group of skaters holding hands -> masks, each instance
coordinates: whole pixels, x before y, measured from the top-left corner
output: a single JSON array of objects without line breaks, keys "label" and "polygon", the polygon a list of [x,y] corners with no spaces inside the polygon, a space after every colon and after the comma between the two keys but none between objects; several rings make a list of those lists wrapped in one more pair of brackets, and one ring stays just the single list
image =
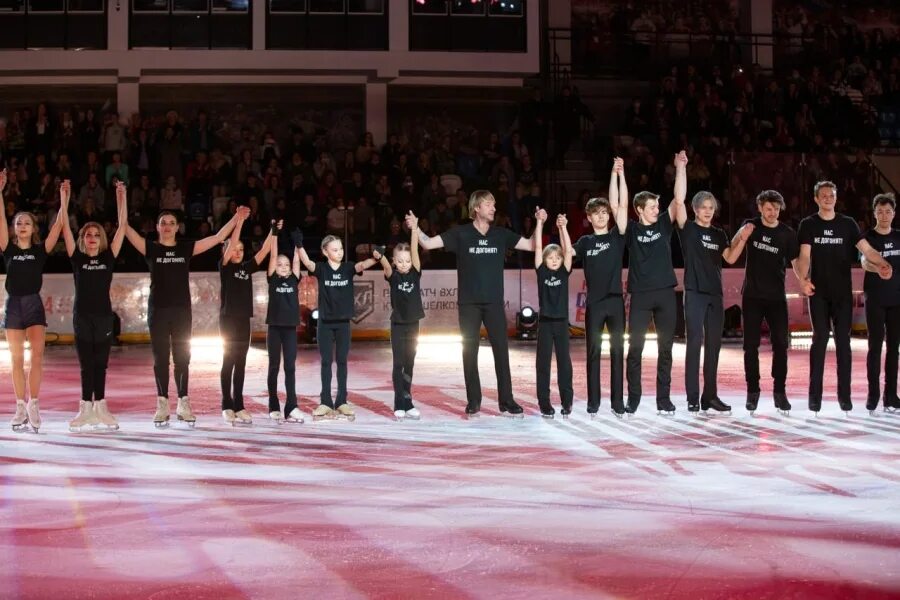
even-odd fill
[{"label": "group of skaters holding hands", "polygon": [[[354,277],[378,263],[390,288],[394,413],[397,419],[419,419],[411,392],[420,320],[424,319],[419,251],[442,248],[457,255],[459,322],[468,417],[480,414],[482,398],[478,361],[481,326],[485,327],[494,357],[500,413],[521,418],[524,409],[513,398],[504,304],[503,269],[508,250],[533,251],[539,301],[536,364],[537,399],[542,416],[554,418],[550,387],[551,360],[556,356],[561,416],[574,410],[573,370],[569,348],[569,277],[575,260],[581,263],[586,281],[587,411],[593,419],[602,405],[600,363],[604,329],[609,339],[609,406],[616,417],[634,414],[641,403],[644,341],[652,319],[657,341],[656,406],[659,414],[675,414],[671,391],[672,350],[677,318],[676,279],[669,242],[676,231],[684,257],[685,386],[688,411],[730,413],[731,408],[718,397],[717,376],[724,318],[722,262],[733,264],[746,253],[742,300],[747,411],[756,412],[760,398],[759,347],[765,319],[772,347],[772,394],[775,407],[786,415],[791,408],[786,391],[789,337],[785,276],[789,268],[808,301],[813,334],[809,357],[808,408],[817,414],[821,409],[825,358],[829,335],[833,335],[837,360],[837,400],[842,411],[852,410],[850,333],[853,307],[851,268],[862,263],[868,342],[866,410],[900,410],[897,385],[900,338],[900,279],[892,275],[900,263],[900,232],[892,228],[897,203],[892,195],[878,194],[872,204],[876,226],[863,235],[853,219],[835,211],[838,189],[829,180],[816,183],[813,192],[818,211],[802,220],[797,233],[778,219],[785,206],[781,193],[767,189],[757,195],[758,216],[745,222],[731,239],[712,223],[720,202],[708,191],[697,192],[691,200],[692,221],[686,206],[688,159],[683,151],[674,156],[676,175],[672,201],[662,210],[659,195],[642,190],[632,198],[637,220],[628,219],[629,198],[622,159],[613,160],[608,198],[591,198],[584,207],[592,232],[571,243],[564,214],[555,219],[560,244],[542,245],[549,215],[542,209],[535,210],[536,229],[529,239],[493,224],[497,203],[488,191],[475,191],[468,200],[471,220],[433,237],[423,233],[412,211],[405,218],[412,241],[395,245],[389,261],[383,246],[374,248],[372,259],[345,263],[342,239],[327,235],[321,242],[322,261],[310,260],[299,228],[289,232],[293,256],[277,254],[282,222],[275,222],[258,252],[247,256],[239,235],[250,210],[243,206],[216,234],[196,241],[178,238],[179,215],[163,210],[157,219],[157,241],[147,240],[127,224],[126,187],[117,183],[118,228],[110,241],[100,223],[86,222],[75,237],[69,221],[70,183],[61,183],[59,212],[42,242],[33,213],[16,212],[10,233],[6,214],[0,215],[0,247],[6,267],[6,302],[2,321],[10,352],[16,406],[11,425],[16,430],[42,427],[39,404],[46,318],[40,294],[44,264],[62,234],[72,265],[75,285],[73,326],[81,376],[81,400],[70,430],[119,427],[104,398],[114,319],[109,293],[115,261],[125,239],[146,258],[151,281],[147,315],[154,363],[157,427],[170,423],[170,359],[173,364],[177,420],[192,426],[196,420],[188,393],[191,331],[190,258],[223,244],[219,324],[224,347],[221,372],[222,412],[226,424],[253,423],[242,397],[253,312],[252,273],[265,267],[267,280],[268,417],[276,422],[303,423],[304,415],[298,406],[295,381],[301,268],[317,280],[321,394],[312,417],[354,419],[347,388]],[[630,294],[628,351],[625,355],[625,293]],[[630,257],[626,287],[621,283],[625,249]],[[279,371],[283,371],[285,400],[282,407],[278,394]],[[25,373],[25,341],[30,344],[31,368]],[[886,339],[884,387],[881,391],[882,348]],[[337,390],[332,396],[333,362],[336,366]],[[0,191],[6,184],[6,171],[0,172]]]}]

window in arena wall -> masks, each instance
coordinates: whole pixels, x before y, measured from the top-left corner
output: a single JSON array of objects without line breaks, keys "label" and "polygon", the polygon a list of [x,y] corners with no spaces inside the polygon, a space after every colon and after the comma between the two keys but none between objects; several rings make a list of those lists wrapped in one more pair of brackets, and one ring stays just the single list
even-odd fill
[{"label": "window in arena wall", "polygon": [[415,15],[433,15],[442,16],[448,14],[448,0],[411,0],[412,12]]},{"label": "window in arena wall", "polygon": [[249,10],[249,0],[212,0],[212,12],[217,13],[247,13]]},{"label": "window in arena wall", "polygon": [[485,12],[485,2],[482,0],[451,0],[451,14],[455,16],[484,16]]},{"label": "window in arena wall", "polygon": [[345,0],[309,0],[309,14],[342,14],[346,12]]},{"label": "window in arena wall", "polygon": [[524,0],[490,0],[488,7],[488,14],[491,16],[504,16],[521,17],[523,14],[523,6]]},{"label": "window in arena wall", "polygon": [[103,0],[67,0],[67,9],[69,13],[100,13],[104,11],[104,4]]},{"label": "window in arena wall", "polygon": [[173,13],[191,13],[208,14],[209,10],[209,0],[172,0],[172,9]]},{"label": "window in arena wall", "polygon": [[28,12],[39,13],[64,13],[64,0],[28,0]]},{"label": "window in arena wall", "polygon": [[145,12],[150,12],[157,13],[169,11],[169,0],[132,0],[132,9],[134,13]]},{"label": "window in arena wall", "polygon": [[384,14],[384,0],[348,0],[348,12],[351,14]]},{"label": "window in arena wall", "polygon": [[306,0],[270,0],[269,5],[269,13],[282,13],[305,14],[307,9]]}]

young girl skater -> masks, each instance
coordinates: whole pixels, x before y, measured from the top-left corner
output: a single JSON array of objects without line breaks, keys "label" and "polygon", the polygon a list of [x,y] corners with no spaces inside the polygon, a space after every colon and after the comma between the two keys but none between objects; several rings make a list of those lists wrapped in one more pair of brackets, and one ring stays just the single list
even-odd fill
[{"label": "young girl skater", "polygon": [[394,415],[398,419],[420,419],[420,411],[412,405],[411,384],[416,353],[419,328],[419,321],[425,317],[421,297],[421,267],[418,251],[418,234],[417,219],[413,218],[410,244],[400,243],[393,248],[393,268],[383,253],[384,247],[374,249],[374,257],[380,262],[389,285],[392,310],[391,319],[391,337],[393,360]]},{"label": "young girl skater", "polygon": [[[2,192],[7,183],[7,173],[5,169],[0,172],[0,251],[3,255],[7,275],[5,285],[7,295],[1,327],[5,328],[11,358],[13,386],[16,398],[16,411],[11,423],[13,430],[23,430],[29,423],[34,431],[38,432],[41,425],[38,399],[41,385],[46,322],[44,306],[40,296],[43,270],[47,257],[57,242],[62,226],[62,208],[45,241],[41,243],[35,216],[28,212],[17,212],[12,221],[14,230],[12,239],[8,229]],[[27,378],[29,394],[26,402],[25,347],[26,338],[30,345],[31,357],[31,368]]]},{"label": "young girl skater", "polygon": [[559,215],[557,219],[561,245],[551,244],[542,249],[542,232],[544,221],[539,216],[534,234],[535,252],[535,265],[537,277],[539,300],[539,317],[536,360],[537,380],[537,397],[542,416],[549,419],[554,418],[555,411],[550,401],[550,368],[552,355],[555,348],[557,367],[557,373],[562,415],[567,419],[572,410],[573,396],[573,372],[569,348],[568,283],[572,265],[571,243],[567,231],[567,221],[565,215]]},{"label": "young girl skater", "polygon": [[[302,247],[302,234],[296,229],[291,236],[298,247],[301,263],[318,279],[318,304],[319,316],[317,337],[321,360],[321,377],[322,387],[319,406],[313,412],[314,419],[319,419],[337,416],[351,420],[355,419],[355,413],[347,403],[347,361],[350,344],[350,323],[354,310],[354,299],[352,277],[377,263],[373,257],[354,264],[343,262],[344,251],[341,239],[330,234],[322,240],[321,249],[326,261],[313,262]],[[333,403],[331,394],[332,361],[337,362],[337,398]]]},{"label": "young girl skater", "polygon": [[272,232],[265,240],[256,255],[245,261],[244,246],[239,237],[245,219],[238,214],[238,220],[223,250],[223,256],[220,265],[220,281],[221,285],[220,300],[219,329],[223,344],[223,359],[220,377],[222,396],[222,415],[226,424],[252,424],[252,416],[245,408],[243,398],[246,360],[251,338],[250,322],[253,314],[253,289],[252,274],[257,271],[271,248]]},{"label": "young girl skater", "polygon": [[[297,328],[299,321],[300,250],[295,247],[292,260],[277,253],[277,231],[280,225],[273,225],[269,240],[270,248],[268,271],[268,296],[267,329],[268,371],[269,417],[277,422],[304,423],[303,414],[298,408],[295,386],[295,374],[297,350]],[[283,416],[279,404],[277,393],[277,378],[282,355],[284,359],[284,370],[286,397]]]},{"label": "young girl skater", "polygon": [[168,426],[170,414],[168,398],[169,378],[169,358],[171,353],[174,364],[174,375],[178,397],[176,417],[193,428],[196,420],[188,395],[188,384],[192,317],[189,278],[189,263],[191,258],[223,243],[236,225],[239,218],[249,215],[248,207],[239,207],[236,214],[215,234],[197,241],[176,239],[179,224],[177,216],[173,212],[162,210],[157,219],[158,241],[147,241],[129,225],[125,235],[137,251],[144,255],[148,265],[151,281],[147,316],[154,359],[154,372],[157,391],[157,409],[153,420],[157,427]]},{"label": "young girl skater", "polygon": [[80,366],[82,391],[78,414],[68,425],[73,433],[98,424],[116,431],[119,427],[116,418],[109,412],[105,395],[106,374],[111,347],[114,340],[113,331],[114,317],[110,299],[110,290],[116,258],[123,244],[127,220],[126,189],[123,182],[116,183],[116,199],[119,225],[110,244],[102,226],[96,222],[88,222],[81,228],[76,242],[69,222],[67,210],[71,194],[71,183],[67,180],[60,185],[62,229],[67,253],[71,260],[75,284],[73,319],[76,349]]}]

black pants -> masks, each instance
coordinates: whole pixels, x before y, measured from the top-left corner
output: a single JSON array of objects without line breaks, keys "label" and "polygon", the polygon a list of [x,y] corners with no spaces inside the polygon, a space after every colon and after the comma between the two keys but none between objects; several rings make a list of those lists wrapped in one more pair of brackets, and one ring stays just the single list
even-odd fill
[{"label": "black pants", "polygon": [[393,366],[392,377],[394,393],[394,410],[409,410],[413,408],[411,393],[411,384],[417,348],[417,341],[419,330],[419,321],[408,323],[391,323],[391,342],[393,358]]},{"label": "black pants", "polygon": [[489,304],[458,304],[458,310],[462,342],[463,368],[468,406],[475,408],[481,406],[481,387],[478,369],[478,357],[480,341],[480,329],[483,322],[486,329],[493,353],[498,389],[499,406],[504,407],[513,402],[507,333],[507,324],[503,303],[491,303]]},{"label": "black pants", "polygon": [[[347,366],[351,337],[350,321],[323,321],[318,324],[317,337],[321,361],[321,378],[322,388],[319,402],[334,409],[347,402]],[[331,391],[332,373],[332,361],[337,363],[337,390],[336,401],[332,401]]]},{"label": "black pants", "polygon": [[551,361],[554,350],[556,354],[557,375],[561,406],[565,411],[571,411],[573,400],[573,372],[569,346],[569,326],[567,318],[557,319],[546,319],[542,318],[539,323],[538,330],[536,359],[537,399],[542,413],[547,413],[552,411],[550,399],[550,379]]},{"label": "black pants", "polygon": [[759,351],[763,319],[768,324],[770,341],[772,346],[772,358],[771,375],[773,379],[773,391],[777,393],[785,393],[788,360],[787,355],[789,343],[788,310],[786,299],[768,300],[743,296],[742,301],[743,325],[743,342],[745,377],[748,393],[760,393]]},{"label": "black pants", "polygon": [[296,326],[285,326],[269,325],[267,331],[268,370],[267,383],[269,412],[276,412],[280,410],[280,405],[277,393],[277,382],[282,356],[284,357],[284,373],[286,396],[284,411],[285,416],[289,415],[292,410],[297,407],[297,399],[295,385],[295,379],[297,348],[297,331]]},{"label": "black pants", "polygon": [[243,390],[245,375],[246,359],[250,344],[251,334],[249,317],[234,316],[219,316],[219,327],[220,335],[223,341],[223,360],[220,375],[220,381],[222,396],[221,409],[239,411],[244,409]]},{"label": "black pants", "polygon": [[853,304],[851,294],[839,299],[829,299],[814,295],[809,298],[809,308],[813,334],[810,357],[809,400],[821,400],[823,392],[824,365],[830,330],[833,334],[836,348],[838,385],[838,400],[851,401],[850,386],[851,358],[850,336]]},{"label": "black pants", "polygon": [[600,301],[588,304],[586,314],[587,374],[587,409],[589,413],[598,412],[601,402],[600,366],[602,343],[602,335],[604,327],[608,328],[610,339],[610,398],[612,406],[621,410],[623,406],[624,344],[625,320],[624,302],[622,296],[606,296]]},{"label": "black pants", "polygon": [[167,397],[169,384],[169,358],[171,354],[174,365],[174,374],[178,397],[188,396],[189,367],[191,355],[190,345],[192,321],[191,309],[182,307],[164,307],[162,308],[150,308],[148,316],[148,322],[154,361],[154,371],[158,396]]},{"label": "black pants", "polygon": [[636,407],[639,403],[642,393],[641,373],[642,369],[642,355],[647,331],[652,317],[656,329],[658,350],[656,389],[657,401],[670,399],[672,356],[672,349],[677,318],[676,311],[676,296],[673,288],[666,288],[657,290],[632,294],[631,299],[629,321],[629,348],[626,361],[629,403]]},{"label": "black pants", "polygon": [[723,299],[721,295],[712,295],[686,289],[684,297],[684,305],[686,337],[685,380],[688,401],[699,401],[700,397],[699,377],[701,345],[704,351],[703,368],[703,398],[709,400],[717,398],[717,379],[718,364],[721,346],[724,316]]},{"label": "black pants", "polygon": [[884,397],[888,405],[897,399],[898,353],[900,346],[900,306],[883,307],[867,302],[865,307],[868,336],[867,370],[868,382],[868,399],[871,404],[875,404],[880,397],[880,382],[882,346],[886,332],[887,343],[886,356],[884,365],[885,379]]},{"label": "black pants", "polygon": [[111,346],[114,340],[113,331],[114,316],[110,315],[81,315],[75,314],[73,321],[76,349],[80,366],[82,393],[82,399],[86,401],[100,400],[105,399],[105,388],[106,374]]}]

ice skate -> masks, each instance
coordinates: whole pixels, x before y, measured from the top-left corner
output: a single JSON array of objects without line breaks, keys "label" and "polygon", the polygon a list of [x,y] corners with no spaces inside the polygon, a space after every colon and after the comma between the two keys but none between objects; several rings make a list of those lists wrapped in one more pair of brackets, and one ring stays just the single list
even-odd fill
[{"label": "ice skate", "polygon": [[612,412],[617,418],[621,419],[625,414],[625,408],[620,399],[619,401],[611,401],[611,408]]},{"label": "ice skate", "polygon": [[335,410],[336,414],[335,416],[340,419],[344,419],[350,421],[355,421],[355,413],[349,405],[345,403],[339,406]]},{"label": "ice skate", "polygon": [[224,419],[225,424],[229,425],[234,426],[236,420],[235,411],[231,409],[227,409],[222,411],[223,421]]},{"label": "ice skate", "polygon": [[552,420],[555,418],[555,409],[551,406],[546,407],[541,407],[540,409],[542,418]]},{"label": "ice skate", "polygon": [[564,420],[568,420],[572,412],[571,407],[563,407],[560,412],[561,415]]},{"label": "ice skate", "polygon": [[845,416],[850,416],[850,412],[852,411],[853,407],[852,401],[849,399],[839,399],[839,406],[841,410],[845,413]]},{"label": "ice skate", "polygon": [[193,428],[197,419],[192,411],[189,396],[179,397],[177,404],[176,413],[177,420],[184,422]]},{"label": "ice skate", "polygon": [[699,413],[701,408],[699,401],[695,398],[688,398],[688,411],[691,413]]},{"label": "ice skate", "polygon": [[467,419],[477,419],[480,415],[480,405],[476,405],[474,404],[468,403],[465,409],[465,414]]},{"label": "ice skate", "polygon": [[821,409],[821,398],[818,399],[810,398],[808,402],[808,406],[809,410],[813,412],[816,417]]},{"label": "ice skate", "polygon": [[304,423],[304,416],[299,408],[295,407],[285,418],[285,422],[291,423],[300,424]]},{"label": "ice skate", "polygon": [[157,399],[157,409],[153,419],[155,427],[168,427],[170,415],[168,398],[159,396]]},{"label": "ice skate", "polygon": [[91,428],[95,421],[94,408],[94,403],[90,401],[85,401],[83,400],[79,402],[79,410],[75,418],[69,422],[69,430],[76,433]]},{"label": "ice skate", "polygon": [[596,411],[588,411],[588,416],[591,421],[596,420],[598,417],[598,412]]},{"label": "ice skate", "polygon": [[514,401],[511,401],[507,404],[501,404],[499,408],[501,415],[513,418],[519,419],[524,418],[524,412],[521,406]]},{"label": "ice skate", "polygon": [[709,415],[710,408],[714,411],[712,414],[717,414],[725,416],[731,416],[731,407],[723,402],[717,397],[715,397],[709,400],[701,402],[701,406],[705,415]]},{"label": "ice skate", "polygon": [[670,399],[657,399],[657,407],[658,415],[663,416],[675,416],[676,407],[672,403]]},{"label": "ice skate", "polygon": [[631,417],[635,415],[640,403],[640,398],[634,399],[629,397],[625,407],[625,412],[626,416]]},{"label": "ice skate", "polygon": [[279,425],[284,423],[284,418],[282,412],[279,410],[271,410],[268,415],[269,419]]},{"label": "ice skate", "polygon": [[321,403],[312,413],[313,419],[315,421],[334,418],[334,410],[326,405]]},{"label": "ice skate", "polygon": [[247,425],[252,424],[252,415],[245,409],[241,409],[235,413],[235,420],[234,424]]},{"label": "ice skate", "polygon": [[119,429],[119,424],[115,416],[109,411],[107,402],[104,398],[96,401],[93,403],[94,413],[94,420],[92,425],[101,429],[113,430],[114,431]]},{"label": "ice skate", "polygon": [[39,408],[39,401],[33,398],[28,401],[26,405],[26,411],[29,424],[35,433],[38,433],[41,425],[41,418]]},{"label": "ice skate", "polygon": [[785,392],[775,392],[773,395],[776,408],[781,415],[785,416],[789,416],[791,408],[791,405],[786,396]]},{"label": "ice skate", "polygon": [[28,420],[25,401],[17,401],[15,414],[11,420],[11,427],[13,431],[21,431],[27,428]]},{"label": "ice skate", "polygon": [[407,411],[400,409],[393,411],[394,416],[397,421],[401,421],[405,419],[407,414]]},{"label": "ice skate", "polygon": [[418,408],[413,407],[407,410],[405,417],[407,419],[418,420],[421,418],[421,414]]},{"label": "ice skate", "polygon": [[750,412],[751,416],[755,416],[755,413],[757,409],[760,396],[760,392],[748,392],[745,407],[748,412]]}]

